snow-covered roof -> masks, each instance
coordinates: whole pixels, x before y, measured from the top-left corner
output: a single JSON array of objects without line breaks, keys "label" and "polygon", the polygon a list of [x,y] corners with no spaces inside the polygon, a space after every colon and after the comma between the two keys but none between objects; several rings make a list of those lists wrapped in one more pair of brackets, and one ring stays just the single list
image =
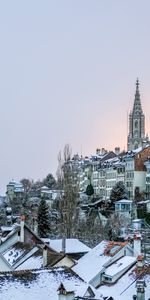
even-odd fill
[{"label": "snow-covered roof", "polygon": [[140,201],[136,204],[145,204],[150,203],[150,200],[143,200],[145,201]]},{"label": "snow-covered roof", "polygon": [[[8,262],[11,266],[13,266],[21,260],[19,259],[24,259],[25,255],[29,255],[27,256],[29,257],[39,251],[37,246],[31,246],[23,244],[19,242],[18,242],[11,246],[1,254],[4,256],[4,257]],[[30,270],[30,264],[28,261],[29,268]]]},{"label": "snow-covered roof", "polygon": [[3,232],[7,232],[5,231],[10,232],[15,228],[13,226],[1,226],[1,231]]},{"label": "snow-covered roof", "polygon": [[[112,297],[116,300],[131,300],[133,299],[133,295],[136,295],[136,280],[135,282],[136,276],[134,272],[135,266],[134,267],[124,274],[115,284],[111,285],[105,284],[100,286],[98,289],[105,297],[111,296]],[[143,277],[143,280],[144,278],[146,284],[145,291],[145,299],[148,299],[150,296],[150,275],[148,274]]]},{"label": "snow-covered roof", "polygon": [[144,148],[140,147],[139,148],[132,150],[132,152],[137,154],[138,153],[141,151],[142,151],[142,149]]},{"label": "snow-covered roof", "polygon": [[92,249],[86,254],[81,258],[78,260],[77,265],[76,265],[72,268],[74,272],[80,276],[81,278],[87,282],[89,282],[103,269],[103,265],[109,261],[110,260],[110,256],[104,255],[104,252],[107,247],[107,245],[110,243],[107,241],[102,241],[102,242]]},{"label": "snow-covered roof", "polygon": [[[71,239],[66,239],[66,249],[65,253],[67,254],[76,253],[86,253],[91,250],[91,249],[79,240],[77,239],[69,238]],[[61,252],[62,250],[62,239],[41,239],[46,243],[48,243],[51,248],[58,252]]]},{"label": "snow-covered roof", "polygon": [[143,219],[134,219],[133,218],[132,223],[140,222],[141,224],[142,220]]},{"label": "snow-covered roof", "polygon": [[110,158],[106,160],[104,161],[110,163],[115,163],[120,161],[118,157],[112,157],[114,158]]},{"label": "snow-covered roof", "polygon": [[74,286],[73,282],[64,282],[66,283],[61,283],[61,284],[58,290],[61,290],[63,286],[63,289],[67,292],[74,292]]},{"label": "snow-covered roof", "polygon": [[17,182],[16,181],[12,179],[7,185],[8,186],[9,185],[13,185],[14,186]]},{"label": "snow-covered roof", "polygon": [[119,203],[123,203],[128,204],[129,202],[129,204],[134,202],[132,200],[122,199],[123,200],[119,200],[115,202],[116,204]]},{"label": "snow-covered roof", "polygon": [[131,151],[128,151],[125,156],[127,158],[128,157],[132,157],[139,153],[143,150],[149,147],[150,146],[148,143],[147,146],[146,144],[144,148],[142,147],[140,147]]},{"label": "snow-covered roof", "polygon": [[51,190],[46,186],[42,186],[41,189],[41,191],[46,190]]},{"label": "snow-covered roof", "polygon": [[40,256],[33,255],[30,257],[15,269],[18,270],[27,270],[40,269],[42,267],[43,263],[43,258],[44,257]]},{"label": "snow-covered roof", "polygon": [[17,182],[13,180],[11,181],[7,184],[7,187],[12,186],[14,187],[14,191],[17,192],[24,192],[23,184],[21,182]]},{"label": "snow-covered roof", "polygon": [[81,278],[87,282],[92,282],[90,281],[96,277],[104,268],[106,268],[109,263],[111,263],[112,257],[114,257],[123,247],[127,246],[127,242],[122,242],[106,241],[102,241],[102,242],[92,249],[86,254],[78,260],[76,265],[72,268],[74,272],[80,276]]},{"label": "snow-covered roof", "polygon": [[6,207],[6,211],[8,212],[12,212],[12,208],[10,207]]},{"label": "snow-covered roof", "polygon": [[3,253],[4,258],[8,261],[11,266],[13,266],[18,259],[25,253],[25,249],[19,248],[17,250],[15,246],[12,246],[12,247],[8,249],[8,250]]},{"label": "snow-covered roof", "polygon": [[125,256],[115,262],[105,270],[105,274],[109,276],[113,276],[117,274],[126,268],[132,266],[135,262],[136,264],[136,258],[134,257],[129,256]]},{"label": "snow-covered roof", "polygon": [[[32,300],[34,299],[39,300],[47,299],[54,300],[58,300],[58,289],[61,283],[68,287],[70,283],[71,288],[75,292],[75,296],[80,296],[81,298],[83,294],[83,290],[88,289],[88,284],[83,282],[81,279],[70,271],[62,268],[57,269],[49,270],[32,271],[21,273],[23,272],[15,272],[11,274],[0,274],[1,278],[0,283],[1,299],[10,300],[17,300],[15,299],[27,300],[25,299]],[[96,290],[92,287],[96,299],[102,300],[103,299],[100,295],[100,292]]]}]

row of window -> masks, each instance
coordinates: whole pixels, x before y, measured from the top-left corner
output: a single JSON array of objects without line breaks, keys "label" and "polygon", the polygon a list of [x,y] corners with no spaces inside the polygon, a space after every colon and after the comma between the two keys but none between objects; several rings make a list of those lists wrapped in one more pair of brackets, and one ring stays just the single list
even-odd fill
[{"label": "row of window", "polygon": [[109,179],[115,179],[117,176],[116,172],[109,172],[111,173],[106,173],[106,178]]},{"label": "row of window", "polygon": [[134,162],[132,160],[131,162],[127,162],[126,165],[126,169],[131,170],[135,169],[134,168]]},{"label": "row of window", "polygon": [[131,209],[131,205],[129,204],[123,204],[119,205],[121,204],[116,204],[115,206],[115,210],[120,211],[120,210],[123,211],[130,211]]},{"label": "row of window", "polygon": [[127,188],[133,188],[133,182],[131,181],[127,181],[126,184]]},{"label": "row of window", "polygon": [[133,179],[134,177],[134,172],[130,172],[132,171],[126,173],[126,178],[129,179]]},{"label": "row of window", "polygon": [[107,184],[107,188],[112,188],[116,185],[116,181],[108,181]]},{"label": "row of window", "polygon": [[97,171],[95,172],[93,172],[93,176],[94,180],[96,178],[103,178],[104,177],[105,179],[106,173],[102,171],[99,172]]}]

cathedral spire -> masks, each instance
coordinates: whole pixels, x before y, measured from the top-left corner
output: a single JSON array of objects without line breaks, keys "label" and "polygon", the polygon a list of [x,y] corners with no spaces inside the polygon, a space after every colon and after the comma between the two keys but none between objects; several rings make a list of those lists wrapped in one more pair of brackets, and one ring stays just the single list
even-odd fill
[{"label": "cathedral spire", "polygon": [[129,126],[128,145],[128,150],[132,150],[137,148],[139,147],[143,147],[143,146],[148,139],[145,136],[145,117],[142,110],[140,95],[139,88],[139,80],[137,77],[136,84],[136,89],[134,101],[133,109],[130,113],[129,118]]},{"label": "cathedral spire", "polygon": [[133,114],[137,114],[136,115],[140,113],[142,113],[142,109],[140,97],[139,86],[139,80],[137,77],[136,84],[136,89],[134,102],[133,109]]},{"label": "cathedral spire", "polygon": [[137,77],[136,84],[136,92],[139,91],[139,79]]}]

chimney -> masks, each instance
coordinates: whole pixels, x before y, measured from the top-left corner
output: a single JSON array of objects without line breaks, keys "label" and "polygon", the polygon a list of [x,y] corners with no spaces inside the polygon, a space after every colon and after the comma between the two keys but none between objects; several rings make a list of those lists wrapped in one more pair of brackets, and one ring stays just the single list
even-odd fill
[{"label": "chimney", "polygon": [[107,153],[107,152],[104,147],[103,149],[102,147],[101,152],[102,156],[103,155]]},{"label": "chimney", "polygon": [[20,242],[24,243],[24,229],[25,217],[23,214],[20,218]]},{"label": "chimney", "polygon": [[101,152],[99,148],[96,149],[96,154],[99,155],[101,154]]},{"label": "chimney", "polygon": [[38,235],[38,226],[37,219],[35,218],[33,218],[33,230],[36,235]]},{"label": "chimney", "polygon": [[2,232],[0,232],[0,246],[2,243]]},{"label": "chimney", "polygon": [[141,237],[140,233],[135,233],[134,236],[134,247],[133,245],[134,251],[134,256],[137,257],[140,255],[141,255]]},{"label": "chimney", "polygon": [[66,250],[66,238],[64,236],[62,239],[62,251],[61,252],[65,254]]},{"label": "chimney", "polygon": [[75,294],[73,290],[69,288],[67,288],[61,283],[58,289],[58,300],[74,300],[75,298]]},{"label": "chimney", "polygon": [[144,268],[145,263],[144,256],[142,255],[138,255],[137,260],[137,272],[138,274],[142,272]]},{"label": "chimney", "polygon": [[44,245],[43,250],[43,267],[46,267],[47,266],[48,258],[47,260],[48,256],[48,252],[47,247],[48,246]]},{"label": "chimney", "polygon": [[137,300],[145,300],[145,285],[146,287],[145,282],[144,280],[137,280],[136,284],[137,294]]},{"label": "chimney", "polygon": [[120,154],[120,147],[115,147],[115,154],[118,155]]}]

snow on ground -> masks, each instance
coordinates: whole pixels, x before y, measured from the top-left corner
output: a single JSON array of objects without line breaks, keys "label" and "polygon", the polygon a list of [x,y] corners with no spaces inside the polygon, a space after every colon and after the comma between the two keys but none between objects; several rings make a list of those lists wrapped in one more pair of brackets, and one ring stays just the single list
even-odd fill
[{"label": "snow on ground", "polygon": [[[0,289],[1,299],[10,300],[35,300],[33,299],[40,300],[46,299],[51,300],[58,300],[58,294],[57,290],[61,282],[65,285],[71,285],[71,287],[75,292],[76,296],[82,296],[80,291],[83,291],[83,286],[87,286],[87,284],[83,282],[80,278],[76,276],[72,273],[62,268],[57,269],[49,270],[43,270],[25,273],[19,274],[20,273],[6,274],[4,275],[0,274]],[[96,298],[101,299],[99,291],[96,291]]]},{"label": "snow on ground", "polygon": [[[112,285],[106,285],[106,284],[99,287],[98,289],[103,296],[111,296],[116,300],[133,300],[133,295],[136,295],[136,282],[134,282],[135,278],[136,278],[134,272],[132,271],[136,268],[135,267],[131,267],[133,268],[131,269],[114,284]],[[147,300],[150,296],[150,275],[145,275],[144,279],[145,279],[146,284],[145,293],[145,299]],[[126,290],[124,290],[128,287],[130,287]]]}]

